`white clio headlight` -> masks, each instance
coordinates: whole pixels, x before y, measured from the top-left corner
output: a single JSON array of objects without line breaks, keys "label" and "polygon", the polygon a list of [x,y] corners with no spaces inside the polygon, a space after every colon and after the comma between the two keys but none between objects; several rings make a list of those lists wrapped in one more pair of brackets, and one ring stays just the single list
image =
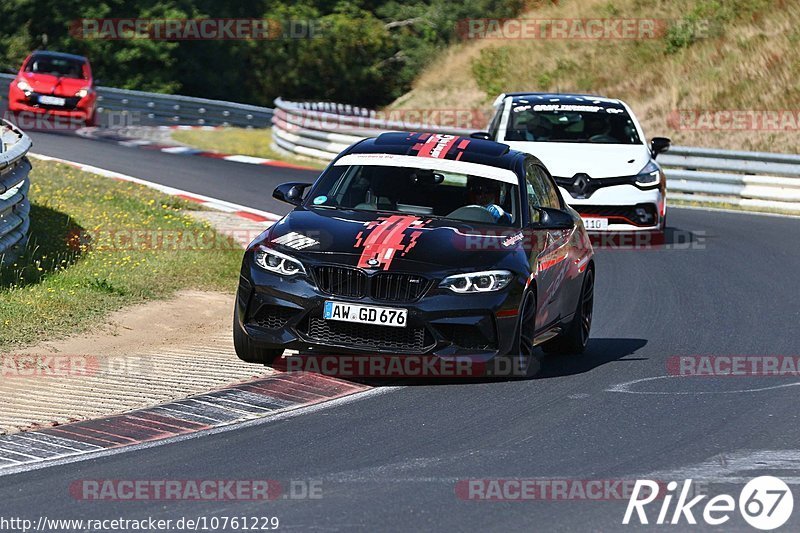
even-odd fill
[{"label": "white clio headlight", "polygon": [[254,256],[256,264],[263,269],[282,275],[289,276],[300,274],[306,274],[306,270],[300,261],[292,257],[268,248],[261,247],[256,250]]},{"label": "white clio headlight", "polygon": [[500,290],[507,286],[513,278],[513,273],[503,270],[497,270],[495,271],[488,271],[453,275],[446,278],[440,283],[439,287],[445,288],[457,293],[474,293],[495,291]]},{"label": "white clio headlight", "polygon": [[29,83],[24,80],[21,80],[17,82],[17,87],[24,92],[28,93],[29,92],[33,92],[33,88],[32,87]]},{"label": "white clio headlight", "polygon": [[88,88],[83,88],[76,92],[75,95],[76,97],[81,98],[82,98],[88,95],[90,89]]},{"label": "white clio headlight", "polygon": [[636,182],[640,184],[647,185],[659,182],[660,176],[660,171],[658,166],[651,160],[639,173],[636,177]]}]

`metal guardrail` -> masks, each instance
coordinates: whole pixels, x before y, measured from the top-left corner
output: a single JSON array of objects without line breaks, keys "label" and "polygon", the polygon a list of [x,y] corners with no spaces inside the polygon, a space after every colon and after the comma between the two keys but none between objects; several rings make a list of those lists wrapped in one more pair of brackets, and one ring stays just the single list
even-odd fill
[{"label": "metal guardrail", "polygon": [[800,211],[800,155],[748,152],[686,147],[673,147],[669,152],[659,157],[659,161],[665,168],[671,198],[682,200],[731,204],[750,207]]},{"label": "metal guardrail", "polygon": [[30,204],[28,199],[30,163],[26,155],[32,145],[30,138],[8,121],[0,121],[0,267],[14,260],[24,248],[27,241],[30,222]]},{"label": "metal guardrail", "polygon": [[[475,130],[383,120],[378,118],[375,111],[347,105],[325,102],[296,103],[279,98],[275,100],[276,109],[191,97],[150,93],[98,86],[98,109],[108,120],[101,125],[121,126],[140,125],[189,125],[263,127],[273,126],[273,140],[276,148],[290,153],[328,161],[354,142],[388,131],[405,131],[412,130],[461,135],[468,135]],[[759,152],[746,152],[675,146],[659,157],[667,175],[670,198],[717,203],[728,203],[761,208],[772,208],[800,211],[800,156]],[[0,74],[0,94],[6,94],[14,75]]]},{"label": "metal guardrail", "polygon": [[460,135],[469,135],[474,129],[451,128],[434,125],[382,120],[376,117],[376,112],[346,105],[321,102],[296,103],[277,98],[275,102],[275,112],[272,119],[273,129],[273,138],[276,148],[296,154],[329,161],[350,145],[367,137],[378,135],[387,131],[407,131],[411,130]]},{"label": "metal guardrail", "polygon": [[[657,157],[665,170],[670,198],[708,203],[722,203],[761,208],[800,211],[800,155],[781,154],[673,146],[669,152]],[[333,103],[297,103],[278,98],[273,119],[273,140],[276,148],[295,154],[329,161],[353,142],[388,131],[426,131],[459,135],[468,135],[477,130],[439,127],[430,125],[383,121],[377,118],[374,111]]]},{"label": "metal guardrail", "polygon": [[[136,91],[101,86],[97,88],[98,98],[98,125],[109,127],[167,125],[187,125],[230,126],[264,128],[269,127],[273,112],[271,108],[201,98]],[[16,76],[8,74],[0,74],[0,96],[7,98],[9,85]]]}]

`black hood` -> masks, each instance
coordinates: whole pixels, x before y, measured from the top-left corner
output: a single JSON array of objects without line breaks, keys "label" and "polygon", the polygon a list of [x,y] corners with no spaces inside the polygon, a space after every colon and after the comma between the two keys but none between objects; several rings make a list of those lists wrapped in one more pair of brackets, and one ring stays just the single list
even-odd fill
[{"label": "black hood", "polygon": [[507,256],[523,253],[521,229],[477,224],[416,215],[379,212],[298,208],[274,225],[258,242],[297,257],[370,269],[417,271],[425,269],[425,265],[437,265],[445,269],[495,268]]}]

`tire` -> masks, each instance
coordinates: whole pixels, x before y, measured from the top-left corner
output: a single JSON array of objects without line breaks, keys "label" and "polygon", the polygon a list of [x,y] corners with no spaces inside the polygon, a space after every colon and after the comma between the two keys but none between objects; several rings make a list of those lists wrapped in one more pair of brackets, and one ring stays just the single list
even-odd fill
[{"label": "tire", "polygon": [[666,213],[660,223],[658,227],[653,234],[652,245],[663,245],[666,240]]},{"label": "tire", "polygon": [[98,125],[98,117],[96,111],[91,114],[91,116],[86,117],[85,121],[84,122],[85,127],[97,127]]},{"label": "tire", "polygon": [[516,330],[517,338],[512,352],[505,355],[496,357],[493,375],[497,377],[522,378],[528,379],[537,376],[541,369],[541,357],[534,344],[536,308],[536,297],[534,292],[530,291],[524,294]]},{"label": "tire", "polygon": [[655,229],[651,230],[653,234],[663,236],[666,232],[666,215],[659,223],[657,227]]},{"label": "tire", "polygon": [[281,356],[284,350],[279,348],[275,349],[262,348],[255,345],[240,325],[237,306],[234,313],[233,328],[233,337],[235,352],[240,359],[248,363],[268,365]]},{"label": "tire", "polygon": [[594,283],[594,269],[590,266],[586,271],[583,281],[576,311],[566,330],[553,339],[542,344],[542,349],[548,354],[582,354],[585,350],[588,343],[591,328],[593,309]]}]

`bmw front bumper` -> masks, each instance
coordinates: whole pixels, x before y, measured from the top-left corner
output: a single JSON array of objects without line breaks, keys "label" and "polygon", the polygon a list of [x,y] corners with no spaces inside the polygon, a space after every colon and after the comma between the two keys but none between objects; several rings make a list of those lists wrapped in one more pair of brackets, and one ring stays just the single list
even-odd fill
[{"label": "bmw front bumper", "polygon": [[[250,254],[246,254],[237,295],[238,321],[235,326],[241,328],[255,344],[265,348],[279,348],[320,355],[353,354],[432,355],[444,358],[469,356],[476,361],[490,360],[496,355],[511,352],[515,347],[517,318],[526,279],[517,279],[504,289],[487,293],[459,294],[436,286],[444,276],[430,276],[430,284],[422,296],[412,301],[387,301],[368,297],[352,298],[332,295],[319,290],[314,275],[285,277],[265,271],[253,264]],[[406,327],[386,326],[327,320],[322,317],[325,301],[333,301],[409,310]]]}]

